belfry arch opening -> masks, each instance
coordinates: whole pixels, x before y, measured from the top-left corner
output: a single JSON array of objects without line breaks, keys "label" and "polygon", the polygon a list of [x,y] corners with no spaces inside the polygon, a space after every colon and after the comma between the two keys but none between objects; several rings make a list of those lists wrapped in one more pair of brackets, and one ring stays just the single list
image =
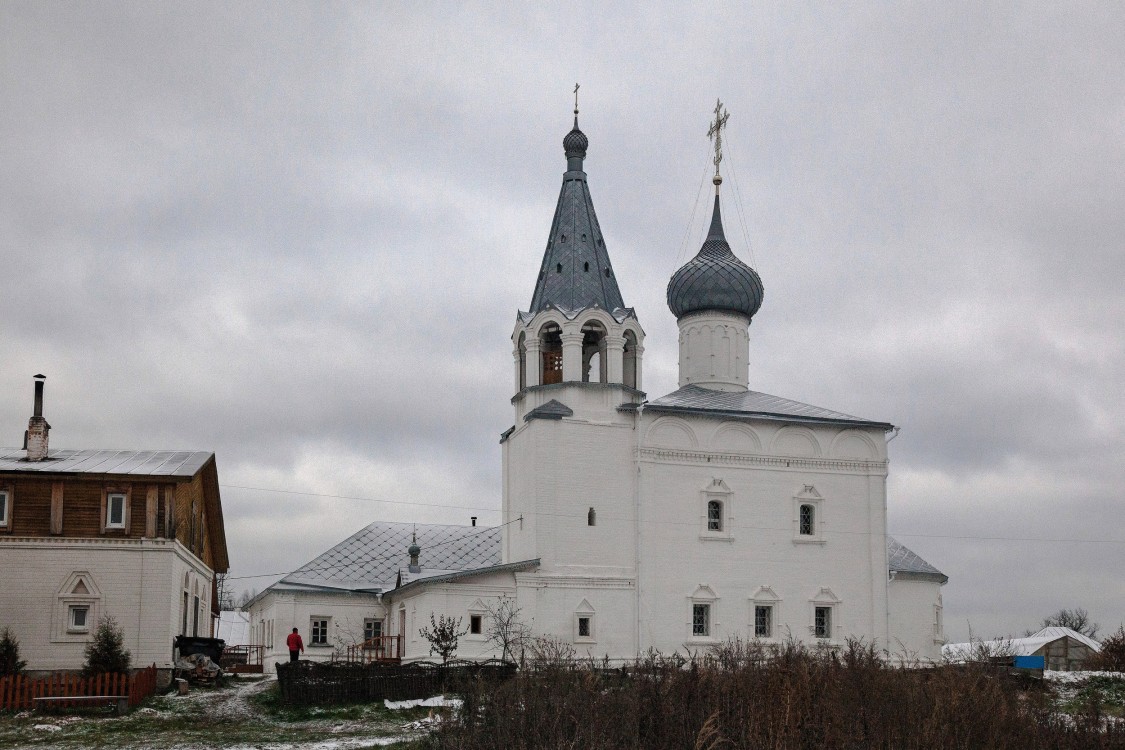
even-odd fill
[{"label": "belfry arch opening", "polygon": [[625,341],[623,353],[623,365],[622,372],[624,385],[633,388],[637,388],[637,352],[638,344],[635,334],[631,331],[625,331],[624,335]]},{"label": "belfry arch opening", "polygon": [[527,353],[526,344],[526,334],[521,332],[518,338],[518,390],[521,391],[527,387],[526,376]]},{"label": "belfry arch opening", "polygon": [[563,355],[561,333],[561,329],[557,323],[549,322],[542,327],[539,334],[541,357],[541,385],[561,383],[563,378]]},{"label": "belfry arch opening", "polygon": [[602,324],[596,321],[590,321],[583,325],[581,331],[583,335],[582,348],[582,382],[588,382],[607,383],[606,330]]}]

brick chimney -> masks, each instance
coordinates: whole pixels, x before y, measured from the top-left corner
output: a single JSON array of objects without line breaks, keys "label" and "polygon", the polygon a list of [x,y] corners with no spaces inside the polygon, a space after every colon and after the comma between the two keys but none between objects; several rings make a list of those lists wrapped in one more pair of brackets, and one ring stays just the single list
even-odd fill
[{"label": "brick chimney", "polygon": [[48,453],[48,434],[51,427],[43,416],[43,394],[45,375],[39,374],[35,376],[34,405],[34,412],[29,421],[28,429],[25,435],[25,446],[28,461],[40,461],[46,458]]}]

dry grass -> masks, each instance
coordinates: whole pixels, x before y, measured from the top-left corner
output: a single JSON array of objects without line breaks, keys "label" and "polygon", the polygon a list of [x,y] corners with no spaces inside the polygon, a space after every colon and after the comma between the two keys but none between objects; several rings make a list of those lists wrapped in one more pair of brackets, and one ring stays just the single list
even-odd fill
[{"label": "dry grass", "polygon": [[461,715],[427,740],[434,748],[700,748],[767,748],[774,750],[805,748],[989,748],[1005,750],[1125,748],[1125,728],[1095,713],[1070,716],[1056,710],[1051,692],[1040,683],[1019,681],[993,669],[949,666],[919,670],[888,667],[870,645],[854,641],[840,651],[812,651],[795,642],[770,651],[757,644],[732,641],[705,657],[690,660],[653,654],[626,670],[561,658],[543,660],[504,684],[469,687]]}]

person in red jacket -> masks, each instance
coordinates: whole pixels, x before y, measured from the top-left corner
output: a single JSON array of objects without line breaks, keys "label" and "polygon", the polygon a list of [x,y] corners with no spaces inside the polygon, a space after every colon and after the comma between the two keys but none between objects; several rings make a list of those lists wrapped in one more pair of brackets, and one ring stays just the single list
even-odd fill
[{"label": "person in red jacket", "polygon": [[298,628],[294,627],[291,633],[287,638],[287,644],[290,654],[290,661],[294,662],[298,661],[300,653],[304,651],[303,641],[298,631]]}]

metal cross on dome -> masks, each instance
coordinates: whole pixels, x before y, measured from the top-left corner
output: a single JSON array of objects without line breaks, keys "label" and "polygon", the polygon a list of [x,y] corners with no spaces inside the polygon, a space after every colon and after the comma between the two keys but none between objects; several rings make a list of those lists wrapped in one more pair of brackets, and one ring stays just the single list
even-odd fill
[{"label": "metal cross on dome", "polygon": [[575,96],[575,107],[574,112],[577,116],[578,112],[578,93],[580,86],[576,82],[575,87],[573,92]]},{"label": "metal cross on dome", "polygon": [[718,98],[714,112],[716,119],[710,125],[707,135],[714,142],[715,154],[713,161],[715,168],[715,174],[716,186],[721,179],[719,172],[719,166],[722,159],[722,147],[721,132],[726,126],[730,114],[725,110],[721,102]]}]

